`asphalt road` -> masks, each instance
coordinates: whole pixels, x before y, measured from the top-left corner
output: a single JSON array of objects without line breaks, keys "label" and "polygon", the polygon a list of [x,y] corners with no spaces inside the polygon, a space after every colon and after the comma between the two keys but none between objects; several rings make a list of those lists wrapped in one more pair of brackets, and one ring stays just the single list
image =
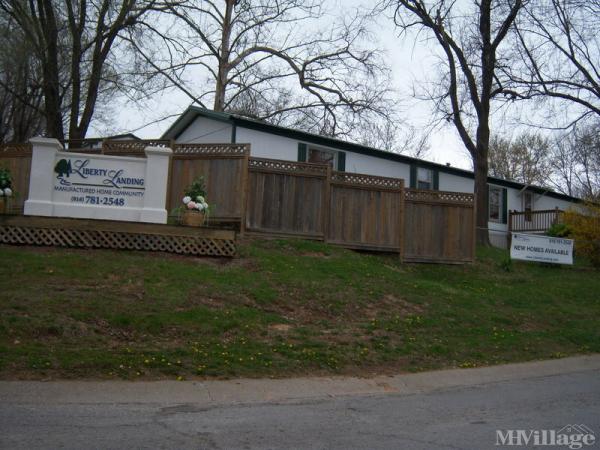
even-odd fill
[{"label": "asphalt road", "polygon": [[0,447],[10,449],[64,448],[83,449],[136,449],[140,448],[197,449],[312,448],[317,449],[472,449],[502,448],[496,445],[496,429],[560,429],[567,424],[584,424],[596,433],[596,445],[583,448],[600,448],[600,369],[587,369],[572,373],[522,377],[518,379],[457,387],[439,388],[420,393],[394,393],[371,395],[360,395],[287,401],[212,405],[206,402],[184,403],[135,401],[129,393],[124,401],[94,402],[86,398],[79,402],[50,401],[46,398],[10,401],[10,393],[4,392],[0,409]]}]

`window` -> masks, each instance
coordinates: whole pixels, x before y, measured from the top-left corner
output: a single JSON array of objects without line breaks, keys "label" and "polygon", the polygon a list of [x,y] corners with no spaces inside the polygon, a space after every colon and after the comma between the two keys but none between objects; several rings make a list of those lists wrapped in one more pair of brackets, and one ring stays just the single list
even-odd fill
[{"label": "window", "polygon": [[421,167],[416,163],[410,165],[410,175],[409,184],[412,189],[431,190],[439,190],[439,171],[436,169]]},{"label": "window", "polygon": [[423,168],[417,168],[417,189],[432,190],[432,170]]},{"label": "window", "polygon": [[323,164],[329,164],[334,170],[341,171],[345,171],[346,153],[341,151],[317,148],[309,148],[308,144],[300,142],[298,144],[298,162],[305,162]]},{"label": "window", "polygon": [[333,168],[335,165],[335,153],[336,152],[332,151],[310,148],[308,156],[308,162],[313,163],[325,163],[331,165]]},{"label": "window", "polygon": [[503,219],[504,201],[504,197],[503,193],[504,189],[499,187],[493,186],[489,186],[489,221],[501,222]]}]

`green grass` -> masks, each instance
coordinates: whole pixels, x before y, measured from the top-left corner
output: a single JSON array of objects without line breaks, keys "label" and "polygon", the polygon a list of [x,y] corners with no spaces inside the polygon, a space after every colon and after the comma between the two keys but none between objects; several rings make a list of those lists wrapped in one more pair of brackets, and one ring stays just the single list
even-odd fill
[{"label": "green grass", "polygon": [[600,273],[583,264],[568,268],[508,261],[506,252],[494,249],[480,249],[476,264],[459,266],[399,264],[397,257],[357,253],[309,241],[278,240],[252,242],[241,246],[241,257],[233,260],[208,260],[146,253],[0,247],[0,378],[94,377],[145,378],[268,376],[339,373],[354,374],[387,373],[450,367],[471,367],[600,351]]}]

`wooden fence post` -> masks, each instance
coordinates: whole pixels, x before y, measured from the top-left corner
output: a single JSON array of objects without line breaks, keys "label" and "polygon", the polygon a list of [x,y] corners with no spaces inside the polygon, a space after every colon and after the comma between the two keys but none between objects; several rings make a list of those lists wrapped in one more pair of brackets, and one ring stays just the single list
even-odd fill
[{"label": "wooden fence post", "polygon": [[329,230],[329,226],[331,210],[331,196],[332,170],[331,165],[327,164],[327,170],[323,198],[324,196],[323,215],[323,241],[326,242],[328,241]]},{"label": "wooden fence post", "polygon": [[513,227],[514,211],[509,209],[508,226],[507,247],[507,249],[510,249],[512,242],[512,231]]},{"label": "wooden fence post", "polygon": [[250,175],[249,172],[249,163],[250,151],[247,147],[243,158],[241,174],[241,211],[240,226],[239,235],[241,239],[244,236],[246,228],[246,222],[249,182]]},{"label": "wooden fence post", "polygon": [[[474,262],[476,258],[477,238],[478,231],[477,228],[477,217],[476,200],[473,196],[472,203],[473,226],[472,252],[472,255],[471,262]],[[488,241],[489,239],[489,229],[487,229],[488,237]]]},{"label": "wooden fence post", "polygon": [[400,232],[399,241],[399,255],[400,261],[402,264],[404,257],[404,244],[405,232],[404,228],[405,212],[405,188],[404,181],[402,178],[401,182],[400,193],[400,218],[399,222],[400,222],[399,228]]}]

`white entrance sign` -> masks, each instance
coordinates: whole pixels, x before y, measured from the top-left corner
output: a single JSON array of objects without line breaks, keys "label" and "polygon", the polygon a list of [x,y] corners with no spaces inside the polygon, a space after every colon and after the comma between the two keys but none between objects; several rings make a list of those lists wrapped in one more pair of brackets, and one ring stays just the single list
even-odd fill
[{"label": "white entrance sign", "polygon": [[25,215],[83,218],[162,223],[167,223],[167,212],[165,208],[167,188],[169,161],[172,153],[171,148],[145,147],[146,158],[138,158],[65,152],[57,139],[32,138],[32,157],[29,196],[24,206]]},{"label": "white entrance sign", "polygon": [[512,259],[571,265],[573,264],[573,240],[569,239],[551,237],[539,235],[512,233],[512,237],[510,255]]}]

